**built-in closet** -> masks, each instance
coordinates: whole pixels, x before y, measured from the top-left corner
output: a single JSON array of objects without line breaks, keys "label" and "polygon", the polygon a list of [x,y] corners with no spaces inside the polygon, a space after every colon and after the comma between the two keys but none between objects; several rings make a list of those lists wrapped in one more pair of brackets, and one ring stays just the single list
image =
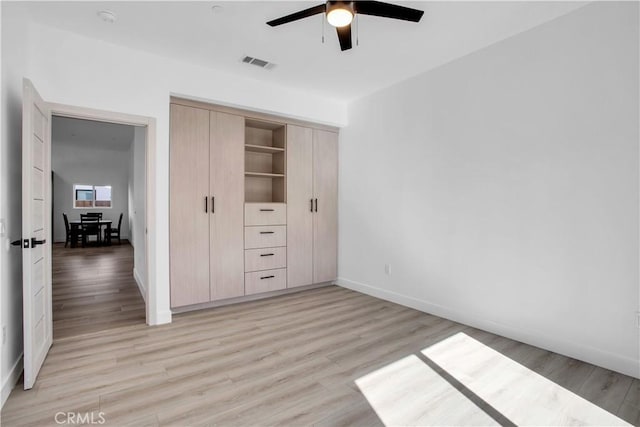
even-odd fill
[{"label": "built-in closet", "polygon": [[337,156],[338,129],[264,114],[175,98],[172,98],[170,113],[170,263],[171,305],[173,309],[189,309],[277,294],[307,286],[329,283],[337,277]]}]

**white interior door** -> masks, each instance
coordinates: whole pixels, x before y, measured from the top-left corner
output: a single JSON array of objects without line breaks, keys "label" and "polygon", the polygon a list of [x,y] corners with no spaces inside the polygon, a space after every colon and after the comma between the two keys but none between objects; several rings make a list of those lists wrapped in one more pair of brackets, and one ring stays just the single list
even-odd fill
[{"label": "white interior door", "polygon": [[52,342],[51,235],[51,190],[50,186],[51,166],[50,162],[51,144],[51,111],[28,79],[24,79],[23,89],[22,194],[22,239],[23,267],[23,320],[24,342],[24,389],[32,388]]}]

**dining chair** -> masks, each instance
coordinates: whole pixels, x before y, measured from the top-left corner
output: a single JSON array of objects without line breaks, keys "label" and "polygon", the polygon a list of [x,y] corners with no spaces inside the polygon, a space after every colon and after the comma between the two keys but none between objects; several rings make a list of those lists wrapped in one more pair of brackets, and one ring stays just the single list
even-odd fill
[{"label": "dining chair", "polygon": [[[65,243],[65,249],[68,244],[72,244],[82,240],[82,230],[78,228],[72,233],[67,214],[63,212],[63,217],[64,219],[66,236]],[[75,237],[75,242],[72,241]]]},{"label": "dining chair", "polygon": [[121,244],[121,226],[123,217],[123,213],[121,213],[119,217],[118,224],[117,228],[109,227],[105,229],[105,235],[104,237],[106,242],[111,243],[111,239],[115,237],[116,238],[118,239],[118,244]]},{"label": "dining chair", "polygon": [[103,214],[104,213],[98,212],[89,212],[85,214],[90,217],[98,217],[99,220],[102,220]]},{"label": "dining chair", "polygon": [[96,244],[100,245],[101,241],[101,232],[99,223],[100,219],[97,215],[83,214],[80,215],[81,219],[82,239],[82,246],[85,247],[87,243],[87,237],[92,236],[96,236]]}]

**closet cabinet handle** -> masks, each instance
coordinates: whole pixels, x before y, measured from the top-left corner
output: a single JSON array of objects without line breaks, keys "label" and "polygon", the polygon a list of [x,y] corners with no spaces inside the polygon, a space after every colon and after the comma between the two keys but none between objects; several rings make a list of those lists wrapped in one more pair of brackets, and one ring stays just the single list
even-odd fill
[{"label": "closet cabinet handle", "polygon": [[310,201],[310,212],[313,212],[313,198],[311,198]]},{"label": "closet cabinet handle", "polygon": [[214,214],[215,212],[215,197],[212,196],[211,199],[211,213]]},{"label": "closet cabinet handle", "polygon": [[260,234],[272,234],[275,232],[271,231],[261,231]]},{"label": "closet cabinet handle", "polygon": [[205,213],[208,213],[208,197],[205,197]]},{"label": "closet cabinet handle", "polygon": [[268,253],[266,254],[262,254],[259,256],[263,257],[270,256],[274,256],[274,253]]},{"label": "closet cabinet handle", "polygon": [[276,276],[272,275],[269,275],[271,276],[264,276],[260,278],[261,280],[273,278]]},{"label": "closet cabinet handle", "polygon": [[318,200],[316,197],[315,202],[315,212],[318,212]]},{"label": "closet cabinet handle", "polygon": [[275,210],[273,209],[260,209],[261,212],[272,212]]}]

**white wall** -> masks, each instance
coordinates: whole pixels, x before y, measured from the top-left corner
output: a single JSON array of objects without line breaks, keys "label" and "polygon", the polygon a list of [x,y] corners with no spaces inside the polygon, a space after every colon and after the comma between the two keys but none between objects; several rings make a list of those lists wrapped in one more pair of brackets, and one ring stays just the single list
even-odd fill
[{"label": "white wall", "polygon": [[[129,150],[124,151],[110,148],[106,146],[97,146],[88,141],[86,145],[74,143],[70,144],[65,141],[53,140],[51,161],[54,174],[53,209],[54,242],[64,242],[66,237],[64,223],[62,214],[66,212],[70,220],[80,220],[80,215],[89,212],[103,212],[103,219],[113,221],[112,227],[116,228],[120,213],[124,213],[122,225],[122,238],[129,239],[128,192],[129,170]],[[73,209],[73,184],[102,185],[112,185],[112,208],[86,209]]]},{"label": "white wall", "polygon": [[21,372],[22,340],[22,259],[20,247],[10,247],[8,242],[21,238],[21,173],[22,79],[26,72],[28,60],[26,53],[29,42],[29,33],[22,14],[6,14],[3,3],[2,24],[2,80],[1,93],[2,115],[2,132],[0,142],[0,219],[4,220],[6,225],[6,235],[0,239],[0,276],[1,310],[0,315],[3,328],[7,330],[6,342],[2,344],[0,375],[2,382],[1,401],[4,402]]},{"label": "white wall", "polygon": [[146,244],[145,235],[145,219],[146,215],[145,204],[146,200],[145,181],[145,146],[146,130],[142,127],[136,127],[134,138],[130,152],[130,167],[129,184],[130,192],[129,196],[130,238],[131,243],[134,247],[134,276],[142,288],[142,295],[145,296],[146,292],[145,257]]},{"label": "white wall", "polygon": [[[340,135],[340,200],[339,283],[638,377],[639,330],[635,319],[639,307],[638,230],[639,212],[638,3],[593,3],[570,14],[350,104],[348,125]],[[385,275],[385,263],[391,264],[391,275]]]}]

